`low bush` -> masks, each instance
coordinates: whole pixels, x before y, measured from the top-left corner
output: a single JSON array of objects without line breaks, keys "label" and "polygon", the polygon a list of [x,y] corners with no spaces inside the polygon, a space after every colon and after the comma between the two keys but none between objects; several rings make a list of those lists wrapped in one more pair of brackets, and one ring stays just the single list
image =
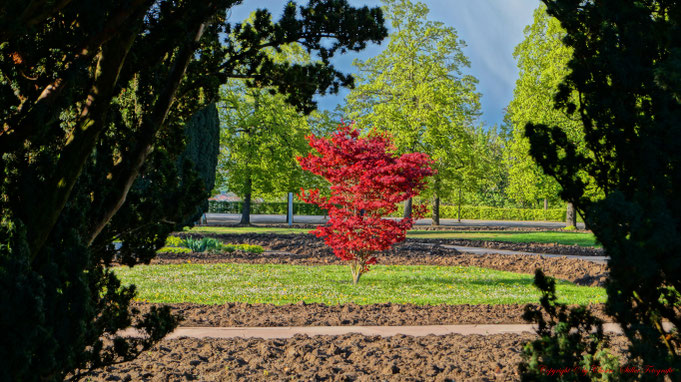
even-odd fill
[{"label": "low bush", "polygon": [[568,308],[566,304],[557,303],[555,278],[546,277],[539,268],[535,273],[534,285],[541,291],[540,308],[527,304],[523,318],[537,325],[537,333],[540,338],[525,344],[522,353],[523,361],[519,366],[522,381],[615,381],[621,379],[618,359],[608,351],[608,338],[603,331],[603,322],[592,314],[586,307]]},{"label": "low bush", "polygon": [[[287,202],[265,202],[263,203],[251,203],[251,214],[287,214]],[[242,212],[244,202],[209,201],[209,208],[208,212],[213,213],[230,213],[237,214]],[[326,215],[326,211],[319,208],[319,207],[305,203],[301,203],[293,202],[293,213],[296,215]]]},{"label": "low bush", "polygon": [[165,247],[182,247],[183,245],[183,239],[179,237],[173,236],[168,236],[165,243]]},{"label": "low bush", "polygon": [[242,244],[222,244],[218,239],[204,237],[199,239],[190,237],[184,239],[177,237],[169,237],[166,242],[166,246],[160,249],[157,253],[173,253],[178,254],[196,252],[222,252],[220,251],[228,252],[241,251],[260,254],[264,252],[264,248],[258,245]]},{"label": "low bush", "polygon": [[191,253],[192,251],[191,249],[184,247],[165,246],[157,251],[157,253],[169,253],[178,254]]},{"label": "low bush", "polygon": [[[549,209],[499,208],[500,207],[473,206],[463,205],[461,209],[461,219],[482,220],[545,221],[565,221],[565,209],[561,208]],[[287,213],[287,202],[265,202],[263,203],[252,203],[251,208],[251,214],[277,214],[281,215]],[[209,213],[232,213],[237,214],[242,212],[243,202],[209,201]],[[327,212],[314,205],[303,203],[293,203],[294,215],[319,215],[326,216]],[[440,219],[458,219],[458,205],[440,205]],[[393,218],[403,216],[403,206],[399,206],[398,211],[392,214]]]}]

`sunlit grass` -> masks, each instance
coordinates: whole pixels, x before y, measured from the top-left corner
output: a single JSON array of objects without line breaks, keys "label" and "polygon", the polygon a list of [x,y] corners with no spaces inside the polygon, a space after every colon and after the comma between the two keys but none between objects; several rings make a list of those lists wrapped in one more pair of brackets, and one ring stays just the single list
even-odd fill
[{"label": "sunlit grass", "polygon": [[574,232],[544,231],[529,232],[509,231],[463,231],[459,232],[425,231],[414,230],[408,232],[407,237],[416,238],[451,239],[462,239],[488,241],[498,241],[518,243],[554,243],[568,245],[575,245],[591,247],[596,246],[600,246],[596,241],[595,237],[592,233]]},{"label": "sunlit grass", "polygon": [[[138,299],[151,302],[168,303],[191,302],[205,304],[219,304],[231,302],[286,304],[302,301],[335,304],[353,302],[359,304],[383,303],[446,304],[491,304],[536,303],[540,295],[532,284],[533,276],[473,267],[435,266],[374,266],[371,271],[362,276],[359,285],[353,285],[348,267],[339,265],[312,266],[220,263],[216,264],[153,265],[116,268],[115,272],[125,284],[135,283],[138,289]],[[558,282],[557,291],[562,301],[572,304],[586,304],[592,302],[605,302],[606,296],[603,288],[577,286],[567,282]]]},{"label": "sunlit grass", "polygon": [[[575,245],[591,247],[598,246],[595,237],[592,233],[574,232],[546,231],[527,232],[515,231],[436,231],[412,230],[407,233],[407,237],[412,238],[451,239],[462,239],[492,241],[498,241],[520,243],[553,243],[569,245]],[[308,233],[311,229],[291,228],[242,227],[195,227],[187,232],[210,234],[268,233],[279,234],[300,234]]]}]

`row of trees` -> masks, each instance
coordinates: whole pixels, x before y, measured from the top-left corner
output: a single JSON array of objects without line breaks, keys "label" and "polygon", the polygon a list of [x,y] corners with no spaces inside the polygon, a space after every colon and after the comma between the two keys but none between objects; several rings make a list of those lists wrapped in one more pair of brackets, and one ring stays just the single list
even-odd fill
[{"label": "row of trees", "polygon": [[[320,180],[303,173],[292,158],[306,153],[305,134],[325,135],[343,118],[355,121],[358,129],[365,131],[373,129],[391,134],[399,153],[425,152],[433,159],[436,172],[422,197],[432,201],[433,224],[439,224],[439,203],[486,205],[500,207],[538,207],[542,202],[545,208],[565,205],[559,196],[560,186],[533,161],[529,153],[529,143],[522,133],[527,122],[559,123],[576,143],[583,140],[579,133],[580,123],[549,107],[554,92],[567,71],[566,63],[572,52],[560,42],[565,33],[556,20],[547,16],[544,8],[536,9],[534,22],[525,32],[525,40],[516,49],[515,55],[519,62],[520,74],[513,99],[509,106],[505,124],[500,127],[484,127],[478,120],[480,113],[480,95],[476,89],[477,79],[465,73],[470,64],[462,49],[466,46],[454,28],[428,19],[428,9],[424,4],[407,0],[385,0],[383,10],[392,29],[387,46],[380,54],[365,61],[355,61],[359,73],[356,77],[357,85],[349,94],[345,103],[333,113],[324,112],[305,117],[286,104],[283,96],[246,88],[243,81],[233,80],[223,89],[221,106],[222,132],[222,151],[217,189],[232,191],[245,200],[242,223],[249,224],[249,206],[253,195],[268,198],[278,198],[301,187],[315,188]],[[299,63],[310,62],[311,58],[297,46],[292,45],[279,52],[269,54],[284,62]],[[410,213],[411,200],[407,200],[405,216]]]}]

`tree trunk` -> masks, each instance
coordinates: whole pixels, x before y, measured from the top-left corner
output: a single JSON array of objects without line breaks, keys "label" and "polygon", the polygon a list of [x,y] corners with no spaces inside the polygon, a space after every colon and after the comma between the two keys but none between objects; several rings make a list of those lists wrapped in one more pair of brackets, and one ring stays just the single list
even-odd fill
[{"label": "tree trunk", "polygon": [[545,211],[548,210],[548,199],[546,198],[544,198],[544,209]]},{"label": "tree trunk", "polygon": [[440,200],[438,196],[435,196],[433,200],[432,209],[432,225],[435,226],[439,226],[440,224],[440,214],[439,212]]},{"label": "tree trunk", "polygon": [[240,225],[250,225],[250,214],[251,206],[252,184],[251,176],[247,176],[245,184],[244,200],[243,202],[242,215]]},{"label": "tree trunk", "polygon": [[574,204],[570,202],[567,203],[566,216],[566,227],[576,227],[577,226],[576,213],[574,206]]},{"label": "tree trunk", "polygon": [[362,262],[358,260],[355,260],[351,262],[350,266],[353,279],[353,285],[357,285],[359,281],[362,274],[362,271],[364,266]]},{"label": "tree trunk", "polygon": [[407,218],[411,217],[412,213],[412,202],[413,202],[412,198],[410,198],[405,201],[404,213],[403,217],[406,218]]},{"label": "tree trunk", "polygon": [[458,194],[458,211],[457,216],[458,222],[461,222],[461,205],[462,193],[460,188],[459,187]]}]

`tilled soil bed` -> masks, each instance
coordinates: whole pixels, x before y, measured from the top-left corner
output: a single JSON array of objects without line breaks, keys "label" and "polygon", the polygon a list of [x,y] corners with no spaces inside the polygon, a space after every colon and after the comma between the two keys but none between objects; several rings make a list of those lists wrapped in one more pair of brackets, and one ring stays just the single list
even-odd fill
[{"label": "tilled soil bed", "polygon": [[[210,381],[454,381],[518,381],[517,366],[520,361],[523,344],[535,338],[532,333],[482,336],[478,335],[455,335],[415,337],[400,335],[385,338],[355,334],[336,336],[296,336],[290,339],[197,339],[185,338],[163,341],[134,361],[97,370],[91,380],[98,381],[185,381],[189,380]],[[611,348],[619,354],[626,345],[624,337],[614,337]]]},{"label": "tilled soil bed", "polygon": [[[190,303],[168,304],[153,304],[136,302],[132,305],[145,314],[152,306],[169,305],[173,312],[182,316],[181,326],[220,327],[267,327],[290,326],[344,326],[349,325],[374,326],[425,325],[482,324],[526,324],[522,317],[525,305],[519,304],[495,305],[431,305],[393,304],[389,303],[360,305],[352,303],[337,305],[328,305],[316,303],[308,304],[304,303],[280,305],[267,304],[230,303],[219,305],[205,305]],[[613,320],[604,313],[602,304],[589,305],[590,310],[598,317],[608,322]]]}]

